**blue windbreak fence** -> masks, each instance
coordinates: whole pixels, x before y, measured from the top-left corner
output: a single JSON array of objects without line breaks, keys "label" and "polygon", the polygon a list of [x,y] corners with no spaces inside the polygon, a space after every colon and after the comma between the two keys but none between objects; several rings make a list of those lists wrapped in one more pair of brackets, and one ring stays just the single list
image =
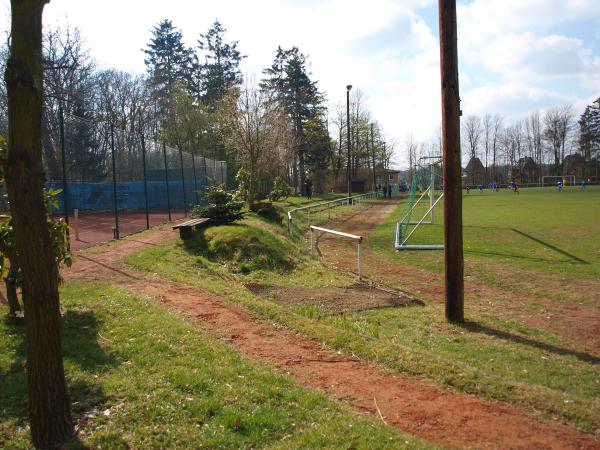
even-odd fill
[{"label": "blue windbreak fence", "polygon": [[69,116],[64,117],[46,112],[43,142],[43,161],[47,178],[46,189],[63,190],[57,197],[58,207],[54,214],[64,215],[72,228],[77,227],[77,236],[87,233],[81,240],[92,243],[98,241],[93,235],[100,235],[104,232],[117,238],[168,221],[185,217],[194,205],[201,201],[202,190],[209,185],[227,183],[227,167],[226,162],[207,157],[202,148],[185,150],[174,148],[140,134],[117,130],[108,123]]},{"label": "blue windbreak fence", "polygon": [[[90,183],[70,182],[67,189],[68,195],[67,201],[70,214],[75,208],[81,213],[94,211],[99,212],[112,211],[114,206],[113,183]],[[118,182],[117,187],[117,208],[125,210],[144,210],[146,206],[144,182]],[[171,198],[171,209],[176,210],[182,210],[200,202],[202,185],[195,189],[193,184],[185,180],[185,191],[188,204],[184,203],[182,182],[179,180],[169,181],[169,194]],[[166,211],[169,207],[166,182],[162,181],[148,181],[147,186],[147,191],[149,208],[155,208]],[[65,205],[63,183],[50,182],[46,184],[46,189],[63,190],[57,197],[59,206],[55,212],[63,214]]]}]

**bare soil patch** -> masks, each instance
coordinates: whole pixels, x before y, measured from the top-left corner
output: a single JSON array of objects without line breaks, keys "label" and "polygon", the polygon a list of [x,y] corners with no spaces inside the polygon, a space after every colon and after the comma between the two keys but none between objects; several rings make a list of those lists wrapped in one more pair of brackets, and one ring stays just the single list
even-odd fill
[{"label": "bare soil patch", "polygon": [[243,309],[197,288],[174,283],[152,274],[139,272],[125,265],[122,261],[127,254],[147,246],[175,240],[175,234],[165,226],[151,231],[77,253],[73,267],[64,271],[65,280],[96,280],[119,284],[143,295],[150,296],[166,306],[180,312],[189,320],[195,322],[202,328],[228,342],[240,352],[254,359],[271,364],[306,387],[322,390],[332,396],[370,414],[381,417],[390,425],[431,442],[447,446],[492,449],[504,448],[519,449],[600,449],[600,443],[593,437],[557,422],[536,420],[517,408],[438,388],[429,381],[390,373],[382,367],[330,351],[321,344],[272,323],[258,320]]},{"label": "bare soil patch", "polygon": [[292,309],[298,307],[315,305],[321,310],[329,314],[341,314],[346,312],[357,311],[386,307],[400,307],[412,305],[423,305],[422,301],[416,300],[401,292],[394,292],[363,284],[358,284],[351,286],[341,287],[329,286],[331,287],[312,288],[269,286],[254,283],[245,285],[247,289],[256,295],[266,298],[272,299],[283,306]]}]

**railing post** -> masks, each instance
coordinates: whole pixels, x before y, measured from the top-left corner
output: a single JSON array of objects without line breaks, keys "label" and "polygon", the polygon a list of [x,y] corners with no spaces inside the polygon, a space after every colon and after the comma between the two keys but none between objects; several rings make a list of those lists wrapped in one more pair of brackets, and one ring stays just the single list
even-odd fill
[{"label": "railing post", "polygon": [[310,233],[310,249],[311,255],[314,254],[314,243],[313,232],[312,227],[309,227]]},{"label": "railing post", "polygon": [[358,275],[360,281],[362,278],[362,238],[358,240]]}]

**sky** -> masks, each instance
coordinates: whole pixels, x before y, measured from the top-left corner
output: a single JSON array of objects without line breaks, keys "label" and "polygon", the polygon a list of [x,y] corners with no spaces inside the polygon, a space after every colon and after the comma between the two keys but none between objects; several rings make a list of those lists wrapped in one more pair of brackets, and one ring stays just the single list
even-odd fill
[{"label": "sky", "polygon": [[[395,143],[396,153],[393,159],[399,167],[407,165],[402,149],[409,132],[418,140],[428,140],[438,134],[441,118],[437,0],[222,0],[215,2],[187,0],[104,0],[100,2],[77,0],[51,0],[44,11],[44,26],[78,27],[99,67],[141,73],[145,71],[143,50],[150,40],[152,27],[165,18],[181,30],[188,45],[195,45],[199,34],[207,31],[217,18],[227,29],[226,41],[239,41],[239,48],[246,56],[241,69],[246,76],[260,79],[262,70],[271,65],[277,46],[285,48],[296,46],[308,57],[313,78],[326,95],[331,108],[345,104],[345,86],[351,84],[362,92],[374,119],[379,122],[388,140]],[[463,116],[500,113],[507,123],[524,118],[534,111],[542,112],[549,107],[570,104],[578,114],[600,94],[600,0],[459,0],[457,8],[460,94]],[[9,0],[2,0],[0,33],[9,28]]]}]

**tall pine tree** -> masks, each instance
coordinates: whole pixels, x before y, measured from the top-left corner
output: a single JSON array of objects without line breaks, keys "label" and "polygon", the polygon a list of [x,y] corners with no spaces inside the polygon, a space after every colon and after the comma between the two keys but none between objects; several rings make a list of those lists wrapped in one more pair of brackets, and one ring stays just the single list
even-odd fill
[{"label": "tall pine tree", "polygon": [[595,102],[599,106],[588,105],[579,119],[579,141],[581,152],[585,159],[586,165],[591,170],[592,161],[595,161],[597,167],[600,159],[600,97]]},{"label": "tall pine tree", "polygon": [[170,111],[170,100],[176,82],[190,83],[192,75],[193,51],[184,45],[182,33],[175,28],[170,20],[165,19],[155,26],[152,32],[152,37],[144,52],[147,56],[145,62],[149,76],[149,82],[153,90],[157,107],[157,118],[161,123]]},{"label": "tall pine tree", "polygon": [[238,41],[227,43],[223,41],[226,30],[219,21],[217,19],[206,34],[201,34],[198,43],[198,48],[204,56],[204,62],[197,65],[197,86],[199,96],[212,111],[216,108],[216,104],[230,88],[242,84],[242,75],[239,67],[241,60],[246,56],[241,54],[237,47]]},{"label": "tall pine tree", "polygon": [[273,64],[262,72],[268,77],[261,81],[261,87],[272,92],[281,106],[289,116],[292,123],[295,140],[298,165],[294,165],[294,182],[297,188],[306,176],[305,157],[308,147],[306,132],[306,126],[307,122],[317,117],[322,109],[324,98],[317,88],[317,82],[311,80],[305,57],[296,46],[286,51],[278,46]]}]

